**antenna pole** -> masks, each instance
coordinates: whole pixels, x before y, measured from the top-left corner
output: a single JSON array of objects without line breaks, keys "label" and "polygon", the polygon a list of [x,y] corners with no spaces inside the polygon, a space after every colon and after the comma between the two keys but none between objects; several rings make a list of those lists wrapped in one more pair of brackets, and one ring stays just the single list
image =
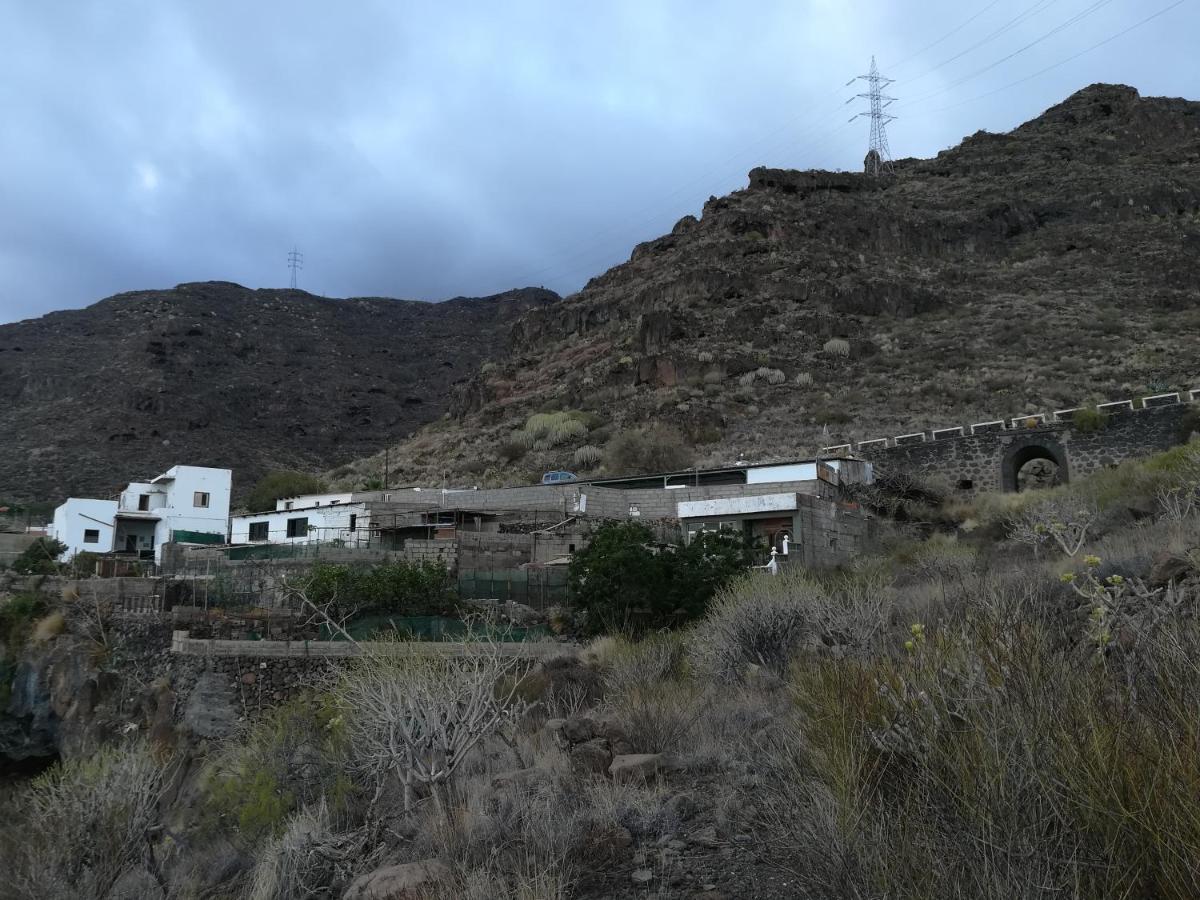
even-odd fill
[{"label": "antenna pole", "polygon": [[897,99],[883,93],[885,86],[892,83],[894,79],[883,77],[879,71],[873,56],[869,74],[858,76],[849,83],[860,80],[867,81],[868,91],[856,95],[856,99],[868,100],[869,110],[856,114],[850,121],[866,116],[871,119],[870,141],[869,148],[864,164],[865,173],[876,177],[895,174],[886,132],[886,125],[897,117],[884,111]]}]

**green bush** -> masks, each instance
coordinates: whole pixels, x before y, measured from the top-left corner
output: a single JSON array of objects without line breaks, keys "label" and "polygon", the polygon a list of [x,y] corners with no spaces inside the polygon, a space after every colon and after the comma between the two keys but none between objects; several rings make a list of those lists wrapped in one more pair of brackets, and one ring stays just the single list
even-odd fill
[{"label": "green bush", "polygon": [[1072,425],[1074,429],[1084,433],[1096,432],[1105,427],[1108,418],[1095,407],[1085,407],[1075,411],[1072,417]]},{"label": "green bush", "polygon": [[441,564],[429,562],[411,562],[402,560],[375,566],[355,566],[332,564],[319,564],[313,567],[299,587],[311,601],[319,605],[336,603],[345,608],[357,607],[361,611],[387,611],[408,615],[443,614],[452,610],[456,596],[455,585],[447,569]]},{"label": "green bush", "polygon": [[39,537],[12,562],[11,569],[15,572],[26,575],[41,574],[56,574],[59,570],[58,557],[67,549],[66,545],[57,540],[45,537]]},{"label": "green bush", "polygon": [[288,470],[278,470],[267,473],[259,480],[247,498],[246,505],[252,512],[273,510],[279,499],[307,494],[321,493],[327,490],[327,485],[320,479],[310,474]]},{"label": "green bush", "polygon": [[727,532],[697,535],[686,547],[656,547],[651,529],[639,523],[608,523],[596,531],[586,549],[576,553],[568,570],[568,586],[573,603],[585,612],[585,630],[591,633],[617,632],[638,636],[655,629],[683,624],[702,615],[712,595],[733,577],[746,570],[752,561],[752,552],[742,537]]}]

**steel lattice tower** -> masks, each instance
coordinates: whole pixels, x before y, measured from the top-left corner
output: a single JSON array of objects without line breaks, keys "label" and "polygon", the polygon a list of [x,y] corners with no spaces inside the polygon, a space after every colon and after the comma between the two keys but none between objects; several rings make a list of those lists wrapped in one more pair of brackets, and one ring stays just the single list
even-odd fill
[{"label": "steel lattice tower", "polygon": [[290,287],[297,290],[298,282],[297,271],[303,268],[303,255],[295,247],[288,253],[288,265],[291,271]]},{"label": "steel lattice tower", "polygon": [[879,73],[874,56],[872,59],[869,74],[859,76],[848,82],[847,87],[860,79],[866,81],[870,89],[866,92],[858,94],[854,99],[866,99],[869,103],[869,110],[858,114],[850,119],[851,123],[864,115],[871,118],[870,144],[864,164],[866,173],[877,177],[886,174],[894,174],[890,151],[887,138],[886,125],[897,117],[884,111],[896,98],[883,94],[884,86],[893,83],[894,79],[886,78]]}]

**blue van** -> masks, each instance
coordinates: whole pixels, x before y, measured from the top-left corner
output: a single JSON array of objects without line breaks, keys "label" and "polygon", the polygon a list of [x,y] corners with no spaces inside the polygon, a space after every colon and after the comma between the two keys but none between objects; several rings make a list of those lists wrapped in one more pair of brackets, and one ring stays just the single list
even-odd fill
[{"label": "blue van", "polygon": [[544,473],[541,482],[544,485],[549,485],[567,483],[577,480],[577,476],[572,473],[564,471],[552,471]]}]

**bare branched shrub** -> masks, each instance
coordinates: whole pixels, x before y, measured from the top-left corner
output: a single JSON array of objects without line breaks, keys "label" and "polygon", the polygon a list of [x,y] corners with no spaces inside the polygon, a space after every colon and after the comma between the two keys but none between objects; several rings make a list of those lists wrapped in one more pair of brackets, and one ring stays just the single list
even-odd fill
[{"label": "bare branched shrub", "polygon": [[1072,493],[1056,492],[1044,499],[1028,505],[1008,521],[1008,534],[1012,540],[1032,546],[1036,555],[1042,546],[1052,542],[1066,557],[1073,557],[1078,554],[1099,518],[1099,511],[1093,500]]},{"label": "bare branched shrub", "polygon": [[164,767],[145,744],[122,748],[106,748],[87,759],[74,759],[62,762],[36,780],[26,795],[22,837],[16,858],[7,862],[4,884],[18,898],[70,897],[85,900],[106,898],[117,881],[132,871],[154,866],[149,854],[150,830],[157,822],[158,804],[164,780]]},{"label": "bare branched shrub", "polygon": [[497,643],[482,639],[460,657],[417,657],[401,642],[378,649],[365,649],[343,673],[337,687],[338,702],[344,712],[348,739],[354,748],[357,766],[376,786],[376,801],[391,783],[402,786],[405,810],[411,810],[418,788],[428,789],[439,804],[444,800],[444,790],[470,752],[485,738],[511,726],[527,708],[518,695],[520,679],[513,677],[524,664],[519,658],[507,656]]}]

